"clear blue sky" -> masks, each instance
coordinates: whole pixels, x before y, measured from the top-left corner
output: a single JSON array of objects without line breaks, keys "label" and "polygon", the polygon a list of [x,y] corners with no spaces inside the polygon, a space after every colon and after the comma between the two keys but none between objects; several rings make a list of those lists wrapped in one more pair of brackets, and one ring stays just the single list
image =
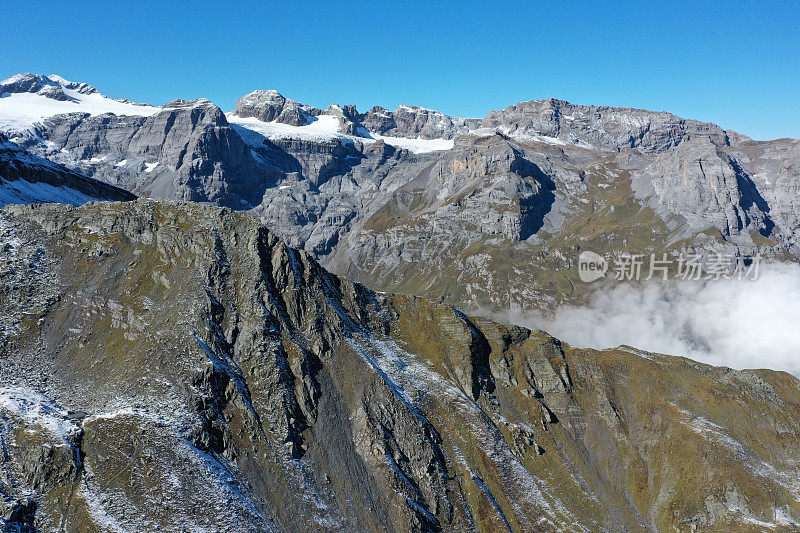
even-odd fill
[{"label": "clear blue sky", "polygon": [[557,97],[574,103],[640,107],[711,121],[759,139],[800,136],[800,2],[723,2],[706,4],[659,2],[570,2],[555,7],[547,3],[341,2],[95,2],[76,0],[55,3],[29,0],[2,3],[0,78],[22,71],[59,74],[69,79],[91,83],[107,95],[155,104],[177,98],[207,97],[225,110],[230,110],[239,96],[258,88],[276,88],[286,96],[323,108],[332,103],[355,103],[361,111],[376,104],[392,109],[402,102],[437,109],[452,115],[479,116],[523,100]]}]

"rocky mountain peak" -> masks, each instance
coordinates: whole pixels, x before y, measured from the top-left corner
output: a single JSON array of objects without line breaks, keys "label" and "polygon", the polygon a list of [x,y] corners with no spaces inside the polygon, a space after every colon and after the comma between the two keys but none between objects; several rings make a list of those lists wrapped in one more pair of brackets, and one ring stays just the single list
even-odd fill
[{"label": "rocky mountain peak", "polygon": [[265,122],[277,122],[295,126],[302,126],[311,122],[312,112],[299,102],[285,97],[275,90],[256,90],[242,97],[236,102],[234,113],[238,116],[244,118],[253,117]]},{"label": "rocky mountain peak", "polygon": [[98,92],[94,87],[85,83],[78,83],[69,81],[58,75],[51,75],[47,76],[29,73],[20,73],[0,82],[0,95],[6,93],[35,93],[56,100],[75,100],[63,92],[66,89],[73,90],[80,94],[94,94]]},{"label": "rocky mountain peak", "polygon": [[0,83],[0,95],[8,93],[34,93],[54,100],[65,101],[74,101],[74,99],[67,95],[64,91],[65,86],[57,81],[46,76],[29,73],[21,73],[13,76],[1,82]]},{"label": "rocky mountain peak", "polygon": [[265,122],[276,122],[296,126],[303,126],[313,122],[313,117],[322,114],[332,115],[340,119],[340,133],[348,135],[359,136],[365,135],[364,131],[392,137],[430,140],[435,139],[452,139],[479,127],[481,119],[451,117],[441,112],[413,105],[399,105],[394,112],[380,106],[375,106],[365,113],[360,113],[354,105],[345,105],[333,104],[323,110],[286,98],[274,90],[258,90],[240,98],[233,113],[240,118],[254,117]]},{"label": "rocky mountain peak", "polygon": [[628,148],[637,149],[644,152],[662,152],[691,139],[706,137],[719,146],[730,146],[749,140],[746,136],[726,130],[715,124],[682,118],[666,112],[657,112],[631,108],[571,104],[566,101],[550,98],[543,100],[534,100],[517,103],[500,111],[491,111],[480,124],[486,128],[496,128],[521,140],[535,140],[542,137],[556,140],[562,143],[579,145],[607,151],[618,151]]},{"label": "rocky mountain peak", "polygon": [[361,116],[361,123],[369,130],[383,135],[410,138],[435,139],[452,139],[459,135],[467,133],[480,125],[480,119],[451,117],[441,112],[413,105],[400,105],[393,112],[379,106],[375,106]]}]

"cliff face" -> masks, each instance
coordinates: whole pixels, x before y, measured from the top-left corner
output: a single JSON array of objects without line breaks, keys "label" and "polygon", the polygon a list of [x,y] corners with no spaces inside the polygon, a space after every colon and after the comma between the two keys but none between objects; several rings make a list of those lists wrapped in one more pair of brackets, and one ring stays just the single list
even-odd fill
[{"label": "cliff face", "polygon": [[140,200],[126,203],[92,203],[76,208],[52,205],[12,206],[0,211],[0,357],[1,516],[6,529],[88,531],[160,530],[531,531],[789,530],[799,528],[800,382],[783,372],[717,369],[685,359],[623,350],[576,350],[543,333],[471,318],[450,307],[413,297],[376,293],[324,271],[307,253],[290,248],[252,218],[214,207]]}]

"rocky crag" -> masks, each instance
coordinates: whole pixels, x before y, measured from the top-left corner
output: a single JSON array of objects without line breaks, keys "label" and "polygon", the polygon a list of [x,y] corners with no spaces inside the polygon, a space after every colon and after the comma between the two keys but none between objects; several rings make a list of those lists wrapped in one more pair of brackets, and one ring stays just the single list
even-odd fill
[{"label": "rocky crag", "polygon": [[[9,206],[0,211],[0,463],[0,520],[7,531],[698,531],[788,531],[800,528],[799,444],[800,381],[784,372],[736,371],[626,348],[600,351],[574,349],[545,334],[467,316],[454,308],[415,297],[378,293],[326,271],[306,252],[293,249],[248,215],[197,204],[141,200],[132,202]],[[548,190],[540,175],[531,172],[524,180],[533,196]],[[511,148],[495,160],[514,161]]]}]

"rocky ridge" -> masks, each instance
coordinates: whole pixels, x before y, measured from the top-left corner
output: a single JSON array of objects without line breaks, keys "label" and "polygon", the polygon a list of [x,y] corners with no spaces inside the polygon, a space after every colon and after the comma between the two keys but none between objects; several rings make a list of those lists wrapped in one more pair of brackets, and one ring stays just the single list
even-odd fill
[{"label": "rocky ridge", "polygon": [[326,272],[305,252],[290,248],[249,216],[203,205],[140,200],[125,203],[90,203],[80,207],[49,205],[10,206],[0,211],[0,237],[12,247],[0,266],[0,315],[11,320],[0,331],[0,435],[3,447],[0,514],[5,528],[83,531],[222,529],[229,531],[335,530],[350,531],[538,531],[789,530],[800,527],[797,458],[800,382],[784,372],[737,371],[625,348],[601,351],[574,349],[543,333],[466,316],[454,308],[415,297],[377,293]]},{"label": "rocky ridge", "polygon": [[619,151],[627,149],[634,149],[647,153],[658,153],[666,151],[692,139],[708,139],[717,146],[735,146],[751,140],[746,136],[729,130],[725,130],[715,124],[681,118],[666,112],[655,112],[631,108],[577,105],[561,100],[550,98],[543,100],[533,100],[510,106],[503,110],[490,112],[483,120],[482,127],[497,129],[520,140],[552,139],[565,144],[573,144],[606,151]]}]

